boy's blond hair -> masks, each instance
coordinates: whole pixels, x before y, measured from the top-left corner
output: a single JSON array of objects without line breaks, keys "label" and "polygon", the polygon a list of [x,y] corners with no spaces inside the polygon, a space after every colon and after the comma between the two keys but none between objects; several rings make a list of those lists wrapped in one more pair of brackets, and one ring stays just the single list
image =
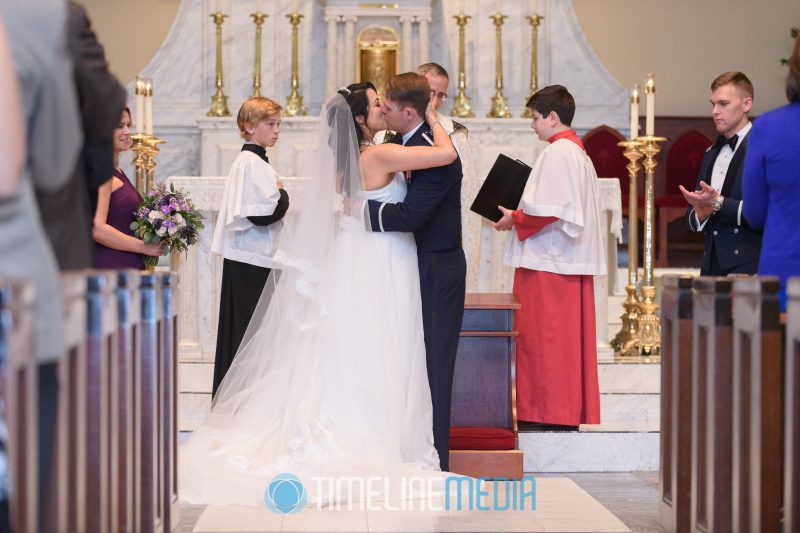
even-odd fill
[{"label": "boy's blond hair", "polygon": [[255,125],[271,116],[278,114],[282,110],[282,106],[273,100],[265,97],[250,97],[240,107],[237,117],[237,124],[239,128],[241,137],[245,140],[250,140],[251,136],[246,130],[246,125]]}]

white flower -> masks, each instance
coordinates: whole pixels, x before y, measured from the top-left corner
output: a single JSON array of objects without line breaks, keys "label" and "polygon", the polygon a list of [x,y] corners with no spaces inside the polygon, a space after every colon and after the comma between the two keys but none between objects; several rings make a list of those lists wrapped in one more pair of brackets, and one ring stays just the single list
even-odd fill
[{"label": "white flower", "polygon": [[148,214],[148,219],[152,221],[154,221],[158,219],[162,219],[165,217],[164,216],[160,211],[154,210]]},{"label": "white flower", "polygon": [[174,226],[172,228],[171,226],[168,230],[169,235],[171,236],[175,235],[178,232],[179,228],[180,227]]},{"label": "white flower", "polygon": [[160,237],[163,237],[167,232],[167,228],[163,226],[157,230],[156,231],[156,235]]},{"label": "white flower", "polygon": [[173,217],[174,222],[179,225],[183,224],[184,226],[185,224],[185,222],[181,214],[180,213],[176,213]]}]

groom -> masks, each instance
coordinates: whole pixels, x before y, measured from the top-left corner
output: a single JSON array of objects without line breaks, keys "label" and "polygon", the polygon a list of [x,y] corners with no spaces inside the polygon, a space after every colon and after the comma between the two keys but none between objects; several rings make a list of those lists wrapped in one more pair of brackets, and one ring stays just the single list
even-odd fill
[{"label": "groom", "polygon": [[[392,204],[370,200],[368,207],[372,231],[390,231],[413,232],[417,247],[428,377],[432,397],[434,442],[443,472],[449,470],[449,438],[451,395],[455,362],[463,315],[465,295],[466,262],[461,240],[461,214],[460,195],[462,175],[461,163],[458,157],[453,163],[441,167],[405,172],[408,185],[407,195],[402,203]],[[387,84],[382,108],[388,128],[402,134],[402,144],[409,146],[432,145],[433,135],[423,120],[431,93],[427,78],[415,73],[405,73],[391,77]]]}]

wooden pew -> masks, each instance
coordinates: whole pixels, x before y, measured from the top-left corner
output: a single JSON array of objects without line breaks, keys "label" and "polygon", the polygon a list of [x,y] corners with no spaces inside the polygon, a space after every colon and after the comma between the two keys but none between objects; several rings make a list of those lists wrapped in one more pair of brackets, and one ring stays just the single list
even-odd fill
[{"label": "wooden pew", "polygon": [[37,473],[38,447],[37,418],[38,378],[36,354],[34,345],[35,311],[35,287],[28,283],[0,279],[0,375],[3,413],[9,436],[7,451],[9,475],[13,488],[10,512],[13,531],[37,531]]},{"label": "wooden pew", "polygon": [[110,452],[108,437],[110,433],[109,420],[114,414],[110,408],[110,392],[111,370],[117,349],[117,325],[116,280],[112,271],[87,271],[85,275],[87,282],[86,298],[87,302],[85,389],[80,393],[85,394],[86,424],[86,531],[95,532],[108,531],[117,514],[116,502],[110,497],[112,488],[109,484]]},{"label": "wooden pew", "polygon": [[661,407],[659,507],[660,525],[669,531],[688,531],[691,515],[690,503],[691,489],[691,450],[692,382],[693,294],[692,289],[693,277],[671,275],[662,277],[661,303],[662,307],[661,332],[662,336],[661,383]]},{"label": "wooden pew", "polygon": [[138,503],[140,490],[138,470],[138,463],[135,458],[136,445],[135,430],[139,424],[139,410],[134,402],[140,397],[136,393],[135,371],[140,357],[138,340],[140,315],[139,288],[139,275],[137,271],[129,270],[116,272],[117,332],[117,349],[116,358],[112,367],[112,388],[110,412],[116,413],[116,417],[110,417],[110,446],[112,451],[110,480],[114,499],[117,503],[117,514],[113,529],[117,531],[137,531]]},{"label": "wooden pew", "polygon": [[[523,458],[518,446],[516,411],[516,340],[517,332],[514,328],[514,310],[521,306],[513,294],[482,294],[466,294],[465,309],[455,368],[452,396],[450,470],[456,473],[477,477],[483,476],[490,477],[521,478],[523,471]],[[479,439],[501,444],[499,449],[473,449],[458,445],[459,441],[474,441]]]},{"label": "wooden pew", "polygon": [[731,279],[707,277],[694,279],[692,359],[693,374],[692,381],[692,409],[691,424],[692,442],[691,465],[691,531],[702,531],[726,533],[731,531],[732,496],[731,489],[732,443],[732,350]]},{"label": "wooden pew", "polygon": [[773,277],[735,279],[733,286],[733,390],[731,407],[733,415],[733,532],[778,532],[781,517],[783,465],[783,391],[782,336],[780,323],[779,280]]},{"label": "wooden pew", "polygon": [[784,470],[783,501],[784,531],[788,533],[800,533],[800,457],[797,452],[800,447],[800,278],[791,278],[787,285],[787,295],[788,299],[786,321],[785,369],[784,430]]},{"label": "wooden pew", "polygon": [[164,273],[159,275],[159,285],[162,293],[161,300],[162,309],[160,327],[160,336],[159,407],[161,422],[158,429],[162,432],[160,439],[160,456],[163,462],[161,466],[162,486],[161,496],[162,500],[165,532],[176,528],[179,520],[177,455],[178,444],[177,403],[178,386],[177,381],[177,341],[178,337],[177,330],[178,275],[174,273]]},{"label": "wooden pew", "polygon": [[140,406],[140,424],[136,430],[139,447],[137,451],[139,464],[141,495],[139,502],[140,514],[138,531],[145,533],[163,532],[164,522],[162,490],[163,486],[159,484],[159,424],[160,420],[158,407],[159,383],[158,385],[161,318],[163,310],[161,302],[161,292],[158,287],[156,273],[143,273],[140,277],[140,359],[137,366],[137,387],[139,395],[138,402]]}]

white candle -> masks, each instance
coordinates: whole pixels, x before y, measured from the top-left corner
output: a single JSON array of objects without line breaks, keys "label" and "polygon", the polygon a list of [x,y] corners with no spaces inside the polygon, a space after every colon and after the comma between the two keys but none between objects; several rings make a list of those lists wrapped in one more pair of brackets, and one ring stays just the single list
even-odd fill
[{"label": "white candle", "polygon": [[459,14],[463,15],[465,11],[465,0],[460,0],[459,9]]},{"label": "white candle", "polygon": [[646,125],[645,132],[647,136],[653,136],[654,134],[655,85],[654,74],[648,74],[647,84],[645,88],[646,96]]},{"label": "white candle", "polygon": [[153,126],[152,103],[152,80],[148,79],[145,85],[145,90],[146,90],[144,103],[145,105],[145,134],[149,135],[153,135]]},{"label": "white candle", "polygon": [[496,13],[499,14],[501,13],[501,0],[496,0]]},{"label": "white candle", "polygon": [[221,12],[221,0],[216,0],[216,12]]},{"label": "white candle", "polygon": [[639,105],[639,85],[636,83],[631,93],[630,123],[630,140],[635,140],[638,136]]},{"label": "white candle", "polygon": [[135,133],[139,134],[143,133],[144,94],[144,85],[140,76],[137,76],[135,83],[135,96],[136,104],[135,109],[136,129]]},{"label": "white candle", "polygon": [[293,13],[298,13],[299,4],[298,0],[294,0],[293,7]]},{"label": "white candle", "polygon": [[259,13],[261,12],[261,0],[256,0],[256,12]]},{"label": "white candle", "polygon": [[537,0],[531,0],[531,15],[537,15]]}]

